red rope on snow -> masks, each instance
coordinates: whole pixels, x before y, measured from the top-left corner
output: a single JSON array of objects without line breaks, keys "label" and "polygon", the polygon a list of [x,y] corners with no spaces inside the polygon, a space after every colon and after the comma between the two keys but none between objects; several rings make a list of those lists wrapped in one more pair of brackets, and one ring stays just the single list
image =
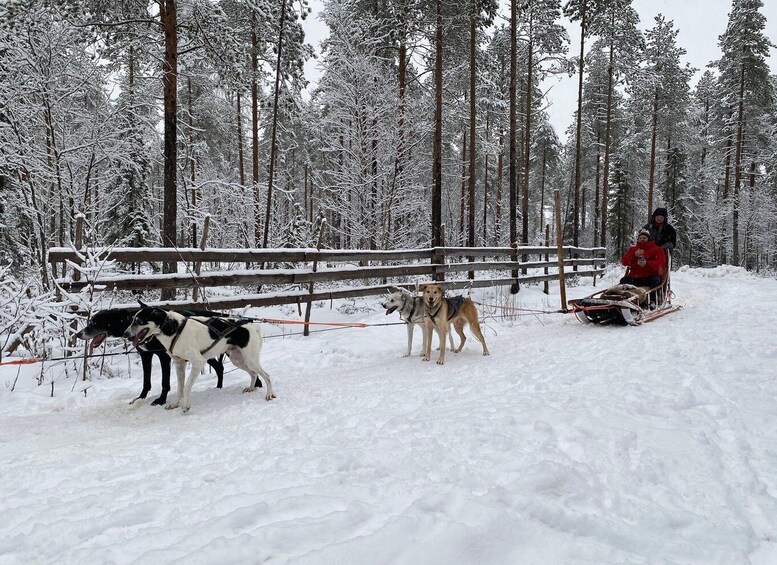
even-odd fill
[{"label": "red rope on snow", "polygon": [[22,358],[10,361],[6,361],[0,362],[0,366],[11,365],[18,365],[33,364],[39,362],[39,359],[33,357],[30,358]]}]

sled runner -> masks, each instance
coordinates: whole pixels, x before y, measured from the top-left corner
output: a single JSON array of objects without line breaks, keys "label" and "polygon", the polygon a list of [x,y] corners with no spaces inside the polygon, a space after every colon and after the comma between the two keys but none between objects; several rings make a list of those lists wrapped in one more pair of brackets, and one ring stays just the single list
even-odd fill
[{"label": "sled runner", "polygon": [[672,305],[671,300],[673,293],[670,287],[669,270],[671,266],[671,254],[668,254],[668,267],[662,278],[662,282],[659,286],[652,288],[640,287],[628,284],[620,284],[580,299],[575,299],[568,302],[577,319],[583,323],[606,324],[610,323],[635,326],[650,321],[679,309],[681,307]]}]

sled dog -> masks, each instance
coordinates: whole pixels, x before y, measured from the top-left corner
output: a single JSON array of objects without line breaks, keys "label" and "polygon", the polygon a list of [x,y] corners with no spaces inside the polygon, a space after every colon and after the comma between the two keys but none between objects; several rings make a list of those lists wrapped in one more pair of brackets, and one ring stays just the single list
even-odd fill
[{"label": "sled dog", "polygon": [[[453,325],[461,340],[459,347],[453,350],[456,354],[461,351],[466,341],[466,337],[463,331],[464,324],[468,324],[476,338],[482,343],[484,357],[490,354],[480,328],[477,310],[471,299],[460,296],[449,298],[444,295],[444,287],[440,284],[428,284],[422,286],[426,322],[429,329],[436,329],[440,334],[440,339],[444,342],[449,323]],[[442,347],[436,364],[444,364],[446,348]],[[428,343],[425,351],[424,360],[429,361],[432,353]]]},{"label": "sled dog", "polygon": [[[78,339],[91,340],[89,347],[89,355],[108,338],[122,338],[129,327],[137,310],[114,308],[99,311],[91,317],[85,327],[75,334]],[[151,405],[162,405],[166,403],[168,393],[170,389],[170,368],[171,360],[162,344],[155,338],[151,338],[137,349],[140,356],[143,373],[143,384],[141,393],[129,403],[131,404],[146,398],[151,389],[151,373],[153,356],[157,356],[161,367],[162,375],[162,394],[153,401]],[[211,358],[206,361],[215,370],[217,377],[217,388],[223,388],[223,354],[217,358]],[[218,316],[218,313],[206,311],[186,311],[181,313],[187,316],[202,316],[209,317]]]},{"label": "sled dog", "polygon": [[[250,377],[250,382],[243,392],[252,392],[260,375],[266,386],[265,400],[275,399],[270,377],[261,366],[260,359],[262,340],[260,325],[245,319],[221,318],[187,318],[178,313],[157,308],[145,307],[138,311],[124,336],[132,339],[135,347],[154,336],[164,347],[175,363],[178,389],[177,402],[166,405],[167,409],[181,408],[185,414],[191,407],[191,394],[192,388],[205,362],[206,357],[226,353],[234,365],[246,371]],[[185,378],[185,364],[187,360],[191,365],[189,376]]]},{"label": "sled dog", "polygon": [[[401,319],[406,323],[407,331],[407,348],[404,357],[410,356],[412,351],[412,340],[415,326],[420,326],[423,338],[422,343],[422,355],[424,355],[426,350],[426,343],[431,334],[425,320],[425,311],[422,297],[416,296],[408,290],[400,287],[390,287],[387,298],[380,304],[386,311],[386,315],[392,314],[393,312],[398,311]],[[455,349],[453,338],[453,334],[449,331],[449,338],[451,351]]]}]

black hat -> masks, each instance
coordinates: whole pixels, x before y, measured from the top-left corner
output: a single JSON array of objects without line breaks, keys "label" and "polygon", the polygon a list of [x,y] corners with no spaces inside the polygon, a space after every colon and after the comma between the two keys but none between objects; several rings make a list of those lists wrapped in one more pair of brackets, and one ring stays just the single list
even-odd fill
[{"label": "black hat", "polygon": [[653,220],[656,216],[660,215],[664,217],[666,222],[667,219],[668,221],[668,212],[666,208],[664,208],[658,207],[660,208],[656,208],[652,215]]}]

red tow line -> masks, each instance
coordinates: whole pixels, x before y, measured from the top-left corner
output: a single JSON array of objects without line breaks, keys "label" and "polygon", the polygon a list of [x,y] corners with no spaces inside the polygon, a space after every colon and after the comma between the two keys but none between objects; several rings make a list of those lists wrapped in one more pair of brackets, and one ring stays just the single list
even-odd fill
[{"label": "red tow line", "polygon": [[4,361],[0,362],[0,366],[11,365],[20,365],[33,364],[39,362],[39,359],[33,357],[30,358],[23,358],[10,361]]}]

